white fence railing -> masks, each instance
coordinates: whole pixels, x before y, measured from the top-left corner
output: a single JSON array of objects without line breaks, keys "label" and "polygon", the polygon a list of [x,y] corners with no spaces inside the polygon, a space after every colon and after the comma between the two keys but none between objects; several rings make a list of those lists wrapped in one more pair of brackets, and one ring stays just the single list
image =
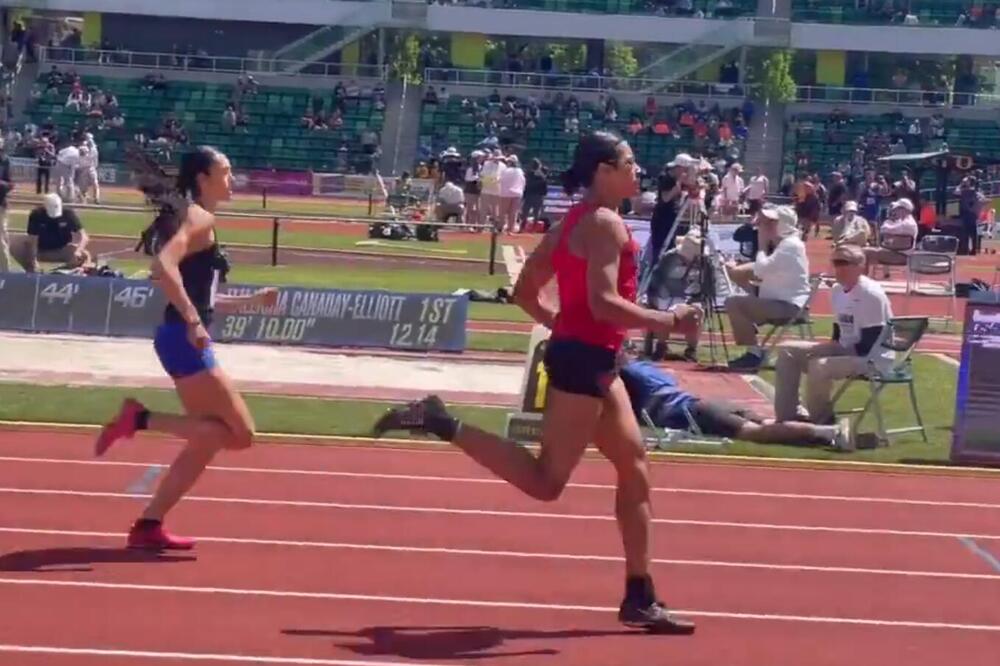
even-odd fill
[{"label": "white fence railing", "polygon": [[424,74],[425,84],[495,87],[517,87],[523,89],[549,89],[574,92],[595,92],[602,91],[643,93],[650,90],[656,90],[658,95],[683,95],[741,99],[746,96],[748,88],[740,85],[693,81],[682,81],[666,82],[661,79],[641,78],[607,77],[582,74],[565,74],[535,73],[470,69],[426,68]]},{"label": "white fence railing", "polygon": [[302,64],[297,61],[274,60],[266,58],[252,58],[221,56],[204,56],[183,54],[91,49],[77,49],[57,47],[41,47],[40,58],[42,63],[69,65],[78,65],[182,71],[265,75],[272,74],[304,77],[341,78],[348,77],[357,78],[386,79],[387,66],[373,65],[312,62],[305,65],[293,74],[288,73],[289,66]]},{"label": "white fence railing", "polygon": [[938,91],[903,90],[823,86],[797,86],[796,102],[822,102],[840,104],[885,104],[912,107],[970,107],[991,108],[1000,107],[1000,95],[981,93],[956,93],[948,90]]}]

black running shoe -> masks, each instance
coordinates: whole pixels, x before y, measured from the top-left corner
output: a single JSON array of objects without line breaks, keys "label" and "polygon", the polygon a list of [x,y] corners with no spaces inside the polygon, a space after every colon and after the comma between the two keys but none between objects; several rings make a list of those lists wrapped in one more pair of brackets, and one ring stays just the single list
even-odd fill
[{"label": "black running shoe", "polygon": [[628,627],[644,629],[653,634],[687,635],[695,633],[695,626],[692,622],[683,620],[676,616],[671,614],[665,606],[659,602],[644,606],[640,603],[626,598],[621,605],[619,613],[619,621]]},{"label": "black running shoe", "polygon": [[445,405],[437,395],[431,395],[419,401],[411,402],[404,406],[391,408],[375,423],[373,430],[375,437],[381,437],[384,433],[394,430],[406,430],[416,434],[423,433],[433,433],[429,426],[429,421],[434,419],[443,420],[450,418]]}]

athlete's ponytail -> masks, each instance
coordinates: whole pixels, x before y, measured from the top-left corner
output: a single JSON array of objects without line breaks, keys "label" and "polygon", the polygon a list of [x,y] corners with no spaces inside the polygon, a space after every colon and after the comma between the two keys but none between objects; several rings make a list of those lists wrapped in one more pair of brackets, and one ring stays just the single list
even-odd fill
[{"label": "athlete's ponytail", "polygon": [[208,173],[219,155],[218,151],[209,147],[199,147],[183,156],[176,176],[171,176],[142,146],[132,145],[127,150],[127,160],[134,174],[136,185],[146,199],[157,211],[153,221],[143,232],[137,249],[142,248],[147,255],[155,255],[176,233],[186,216],[189,200],[199,196],[197,175]]},{"label": "athlete's ponytail", "polygon": [[618,146],[622,143],[622,139],[613,133],[605,131],[595,131],[581,137],[575,149],[572,165],[559,176],[566,194],[572,195],[581,188],[588,188],[592,185],[595,173],[601,163],[614,164],[618,161]]}]

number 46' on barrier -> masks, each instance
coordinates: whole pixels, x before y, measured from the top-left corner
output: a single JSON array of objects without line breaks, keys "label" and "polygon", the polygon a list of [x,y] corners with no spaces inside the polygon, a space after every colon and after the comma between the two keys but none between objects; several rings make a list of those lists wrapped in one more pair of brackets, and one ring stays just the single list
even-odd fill
[{"label": "number 46' on barrier", "polygon": [[145,305],[147,301],[153,294],[153,288],[148,286],[128,286],[117,292],[113,298],[114,302],[120,304],[122,307],[134,309],[142,309]]}]

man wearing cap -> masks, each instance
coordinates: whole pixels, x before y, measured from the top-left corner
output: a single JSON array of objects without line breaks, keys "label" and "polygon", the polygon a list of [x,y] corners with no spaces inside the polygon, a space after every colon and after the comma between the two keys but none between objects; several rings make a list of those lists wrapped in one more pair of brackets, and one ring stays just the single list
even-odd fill
[{"label": "man wearing cap", "polygon": [[[682,153],[676,156],[674,160],[666,164],[657,181],[657,197],[650,224],[650,244],[651,256],[655,259],[659,257],[663,247],[677,222],[677,217],[685,183],[688,178],[689,168],[698,162],[689,155]],[[678,230],[677,235],[685,234],[688,229]]]},{"label": "man wearing cap", "polygon": [[[888,218],[883,222],[879,229],[879,239],[889,236],[906,236],[912,239],[910,247],[914,246],[919,232],[919,228],[913,216],[914,206],[911,200],[907,198],[895,200],[891,205]],[[867,265],[869,269],[875,264],[882,261],[889,262],[899,257],[901,251],[880,247],[865,248],[867,259]],[[888,267],[883,278],[889,278]]]},{"label": "man wearing cap", "polygon": [[71,268],[75,268],[89,264],[91,259],[86,247],[89,239],[76,214],[72,209],[64,206],[58,194],[51,193],[44,196],[44,205],[34,208],[29,215],[26,236],[20,238],[11,248],[15,259],[27,273],[37,272],[39,268],[38,261],[56,262]]},{"label": "man wearing cap", "polygon": [[[834,317],[833,335],[831,342],[790,341],[779,344],[776,362],[775,411],[777,421],[796,421],[805,418],[814,423],[827,425],[835,422],[831,394],[834,381],[865,373],[870,358],[878,368],[887,368],[893,362],[893,353],[889,350],[869,356],[884,327],[893,316],[890,301],[879,283],[865,276],[865,254],[861,248],[850,244],[837,246],[833,251],[832,260],[836,281],[831,298]],[[802,375],[806,375],[806,414],[799,407],[799,387]]]},{"label": "man wearing cap", "polygon": [[833,245],[850,244],[864,248],[867,245],[870,227],[868,221],[858,214],[858,202],[850,200],[843,204],[843,214],[835,218],[831,226]]},{"label": "man wearing cap", "polygon": [[767,321],[793,318],[807,301],[810,293],[809,268],[805,245],[799,235],[797,217],[794,210],[787,206],[765,206],[757,216],[760,248],[754,262],[740,265],[729,263],[725,266],[731,280],[749,292],[756,286],[758,295],[735,295],[727,298],[725,308],[730,320],[736,344],[749,347],[744,355],[730,362],[730,368],[750,371],[758,369],[765,359],[764,351],[758,344],[756,325]]}]

